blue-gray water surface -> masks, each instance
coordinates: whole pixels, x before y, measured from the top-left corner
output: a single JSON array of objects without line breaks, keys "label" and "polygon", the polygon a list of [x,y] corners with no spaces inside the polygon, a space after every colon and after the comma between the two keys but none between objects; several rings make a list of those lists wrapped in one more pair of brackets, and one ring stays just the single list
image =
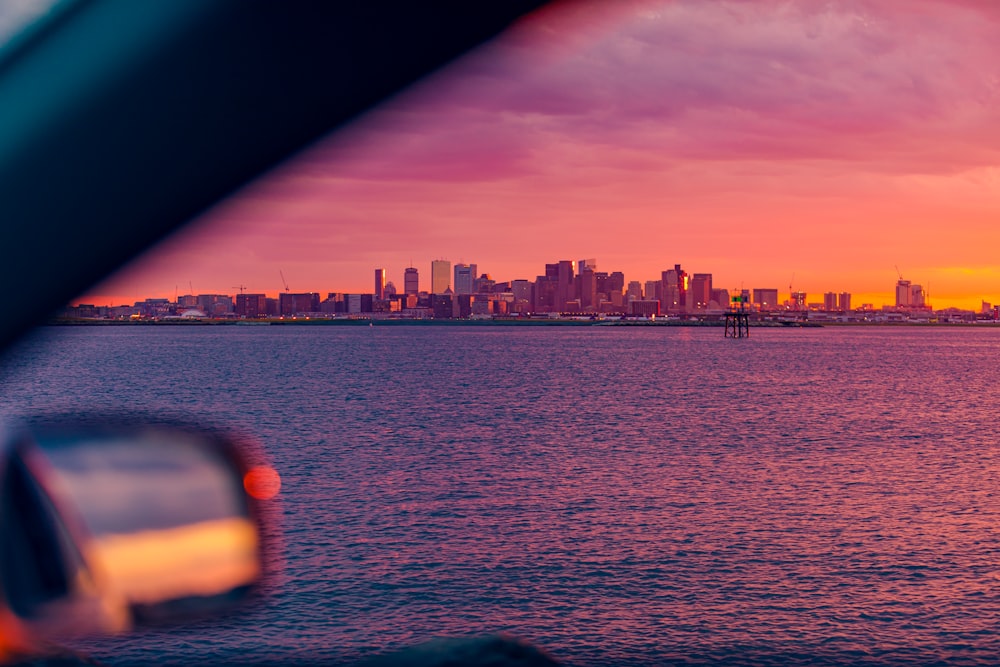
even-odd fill
[{"label": "blue-gray water surface", "polygon": [[888,328],[754,329],[749,340],[723,339],[722,329],[669,327],[299,326],[45,328],[5,360],[0,381],[6,415],[82,408],[182,412],[254,434],[281,475],[285,570],[266,604],[234,620],[80,644],[106,664],[318,660],[347,663],[433,637],[505,632],[530,640],[567,664],[979,664],[1000,662],[1000,521],[997,362],[1000,328]]}]

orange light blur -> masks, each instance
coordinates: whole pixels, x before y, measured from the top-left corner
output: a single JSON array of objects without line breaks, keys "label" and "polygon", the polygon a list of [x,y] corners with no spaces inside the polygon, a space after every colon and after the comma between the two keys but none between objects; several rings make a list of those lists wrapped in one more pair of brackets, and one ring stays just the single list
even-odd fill
[{"label": "orange light blur", "polygon": [[271,467],[263,466],[259,466],[248,471],[244,477],[244,487],[247,493],[256,500],[268,500],[273,498],[279,493],[281,486],[281,481],[279,473]]}]

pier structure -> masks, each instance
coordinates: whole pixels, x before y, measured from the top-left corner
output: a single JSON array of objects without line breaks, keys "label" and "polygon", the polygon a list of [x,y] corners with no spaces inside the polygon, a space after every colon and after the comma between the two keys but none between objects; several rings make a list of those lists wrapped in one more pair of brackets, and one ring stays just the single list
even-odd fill
[{"label": "pier structure", "polygon": [[746,309],[747,303],[747,298],[745,294],[732,297],[733,308],[725,314],[725,331],[724,336],[728,338],[742,338],[749,337],[749,314]]}]

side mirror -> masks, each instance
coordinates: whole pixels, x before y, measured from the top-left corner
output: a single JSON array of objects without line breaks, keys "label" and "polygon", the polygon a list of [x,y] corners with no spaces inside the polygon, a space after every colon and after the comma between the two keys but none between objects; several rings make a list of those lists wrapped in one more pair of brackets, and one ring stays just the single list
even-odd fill
[{"label": "side mirror", "polygon": [[51,419],[14,431],[0,446],[0,656],[34,653],[46,642],[79,635],[118,632],[140,624],[219,613],[250,597],[263,581],[267,566],[267,529],[262,517],[281,486],[276,471],[251,459],[254,452],[226,433],[137,417]]}]

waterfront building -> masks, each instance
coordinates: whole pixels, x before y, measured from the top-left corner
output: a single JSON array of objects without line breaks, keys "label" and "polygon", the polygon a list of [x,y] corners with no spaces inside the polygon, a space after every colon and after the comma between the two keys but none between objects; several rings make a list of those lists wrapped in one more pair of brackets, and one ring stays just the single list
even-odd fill
[{"label": "waterfront building", "polygon": [[267,316],[267,299],[265,294],[253,294],[241,293],[236,296],[235,314],[240,317],[249,318],[258,318]]},{"label": "waterfront building", "polygon": [[708,273],[694,273],[691,279],[688,299],[690,306],[689,310],[704,310],[708,308],[709,304],[712,300],[712,274]]},{"label": "waterfront building", "polygon": [[197,296],[197,308],[210,317],[223,317],[234,312],[233,298],[229,295],[214,294],[202,294]]},{"label": "waterfront building", "polygon": [[640,281],[630,281],[626,293],[626,301],[642,300],[642,285]]},{"label": "waterfront building", "polygon": [[661,314],[659,300],[632,300],[629,305],[629,315],[649,317]]},{"label": "waterfront building", "polygon": [[431,294],[443,294],[451,287],[451,265],[450,261],[444,260],[433,260],[431,263]]},{"label": "waterfront building", "polygon": [[386,298],[385,290],[386,284],[386,278],[385,269],[379,268],[375,270],[375,290],[374,294],[376,299],[381,300]]},{"label": "waterfront building", "polygon": [[318,293],[292,293],[284,292],[279,294],[278,305],[279,312],[282,317],[293,316],[299,313],[319,312],[320,297]]},{"label": "waterfront building", "polygon": [[910,300],[910,306],[913,308],[926,308],[926,295],[921,285],[911,285]]},{"label": "waterfront building", "polygon": [[754,288],[752,296],[752,301],[758,311],[769,311],[775,309],[778,305],[778,290],[770,288]]},{"label": "waterfront building", "polygon": [[405,268],[404,277],[404,295],[416,295],[419,291],[419,281],[418,270],[414,267]]},{"label": "waterfront building", "polygon": [[842,292],[839,296],[838,303],[838,309],[846,312],[851,310],[851,294],[846,292]]},{"label": "waterfront building", "polygon": [[828,311],[834,311],[838,310],[838,303],[837,294],[833,292],[828,292],[824,294],[823,310]]}]

